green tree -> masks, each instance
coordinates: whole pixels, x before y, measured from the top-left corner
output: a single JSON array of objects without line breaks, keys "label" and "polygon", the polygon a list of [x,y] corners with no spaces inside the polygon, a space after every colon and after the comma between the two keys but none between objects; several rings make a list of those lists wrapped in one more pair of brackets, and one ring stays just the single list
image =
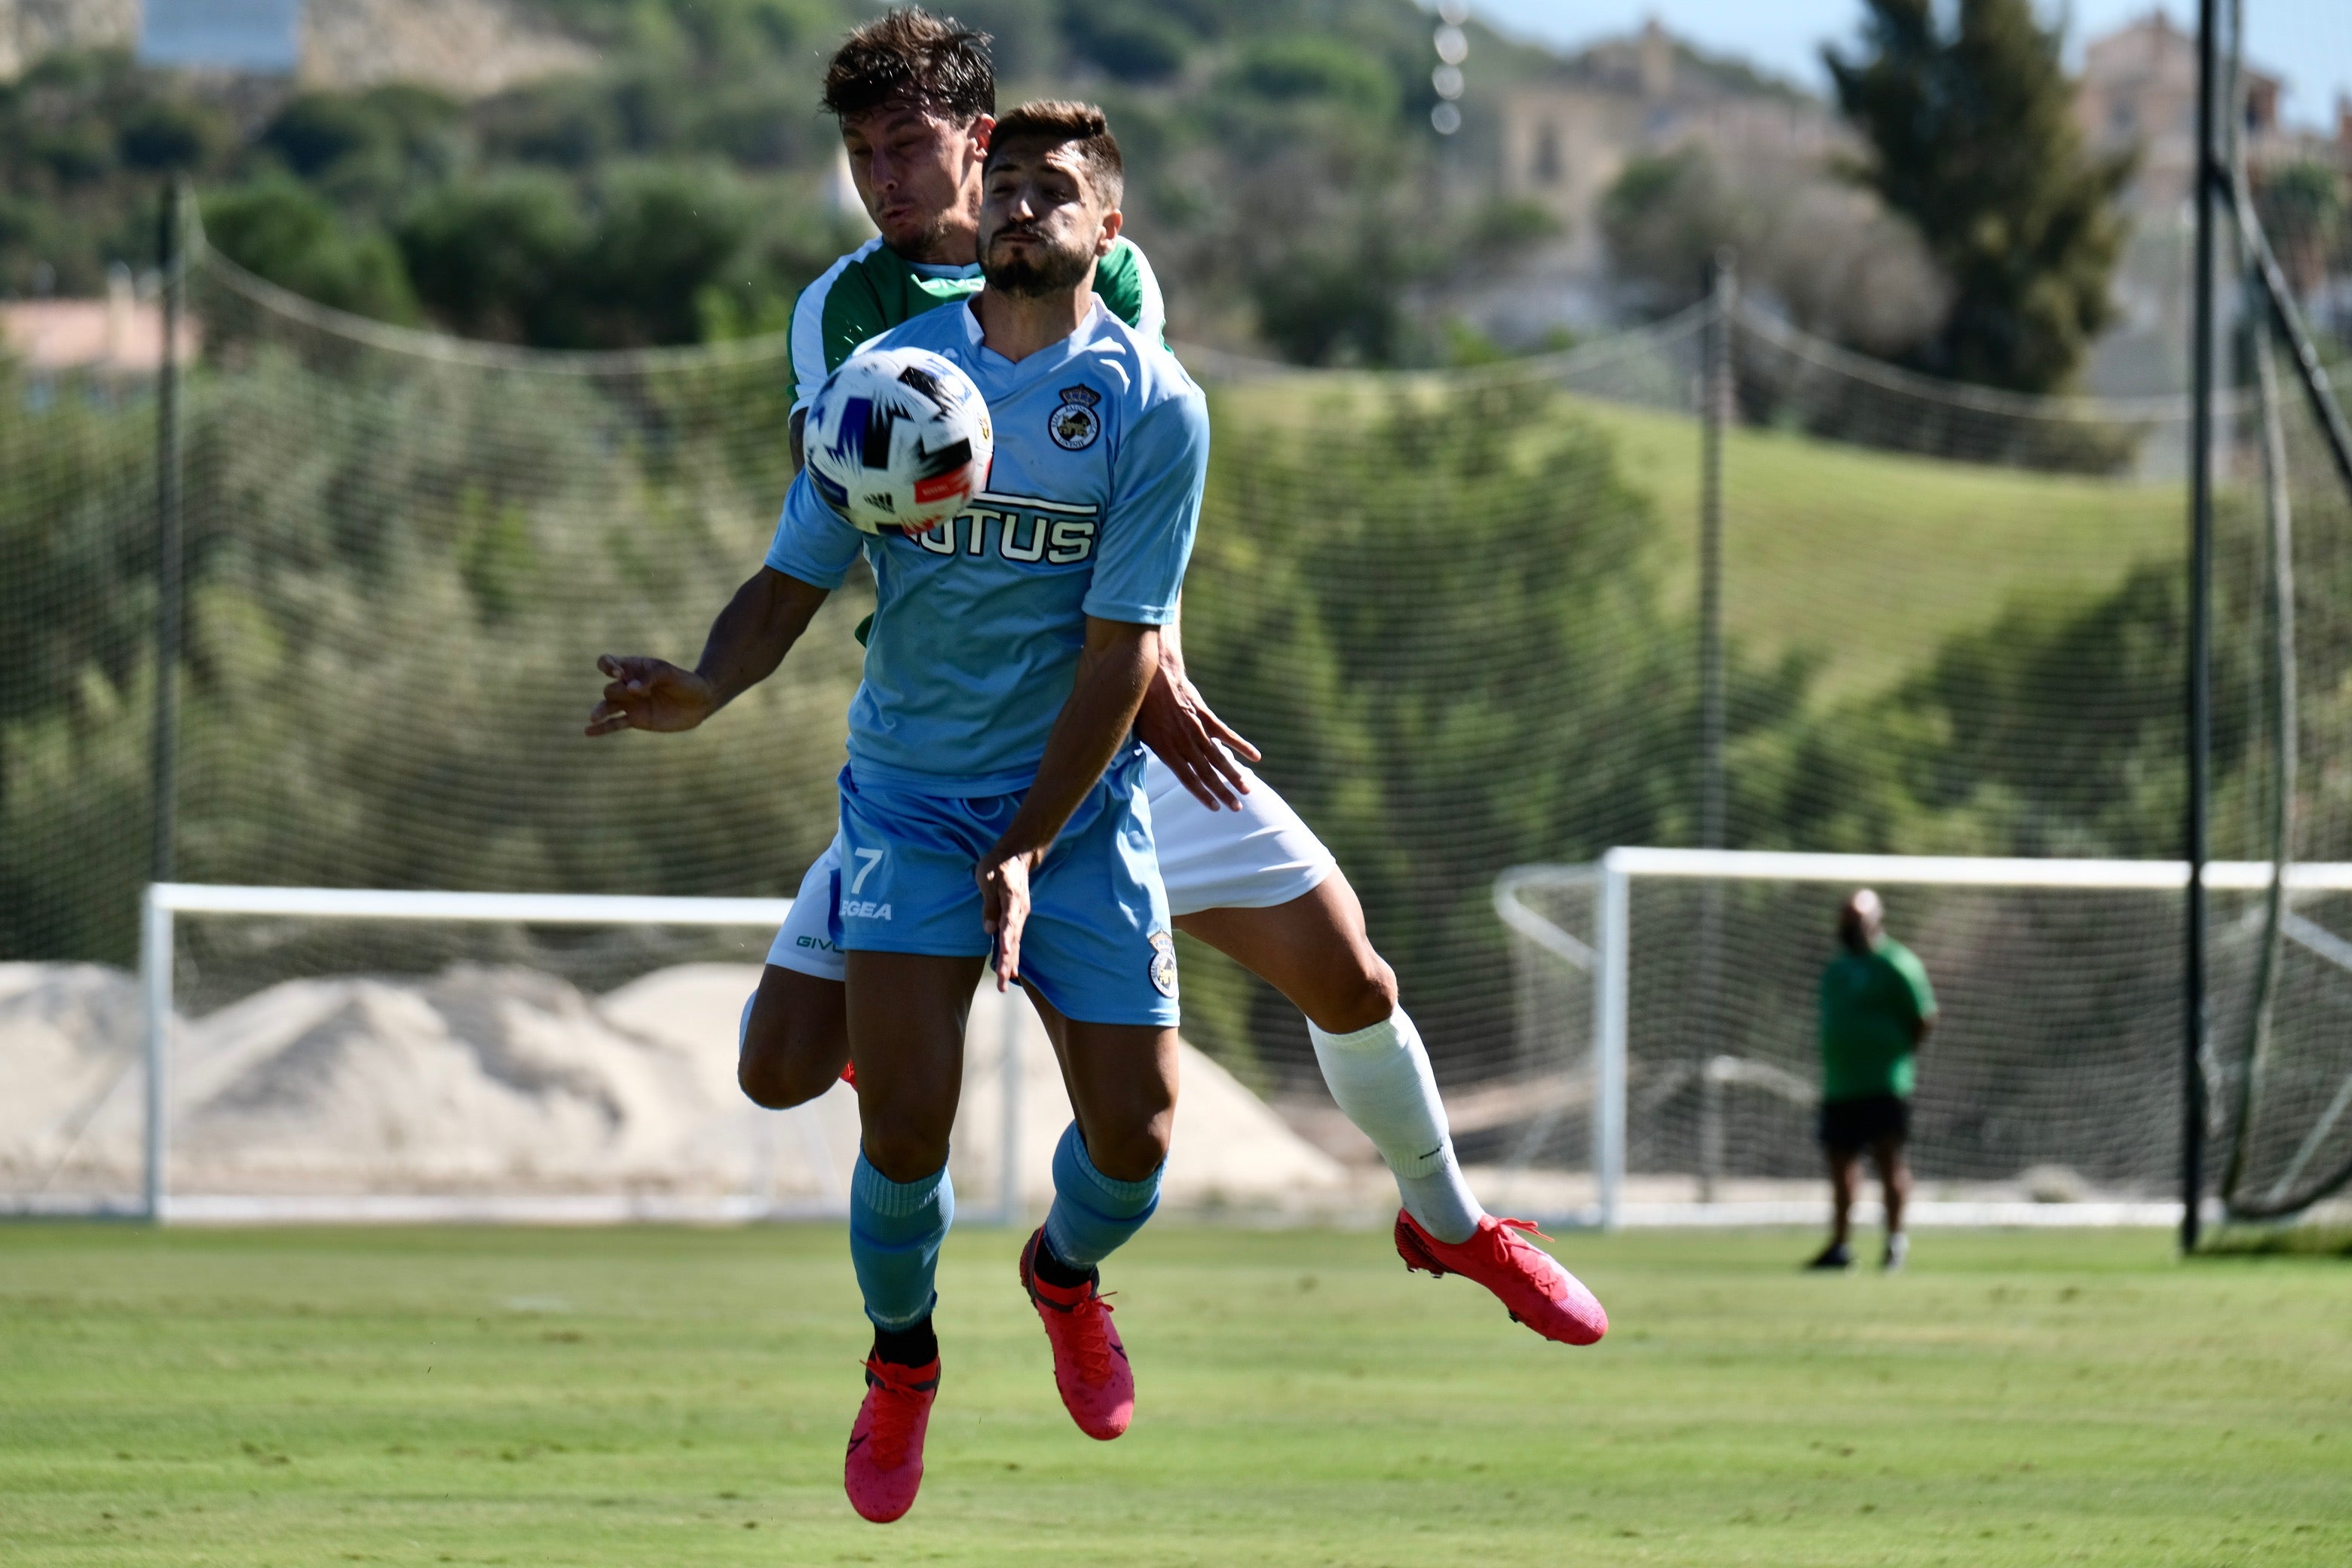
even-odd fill
[{"label": "green tree", "polygon": [[287,178],[276,177],[229,191],[201,204],[208,242],[240,266],[301,296],[336,309],[393,321],[408,321],[415,317],[415,300],[400,255],[381,232],[351,233],[330,206],[306,187]]},{"label": "green tree", "polygon": [[541,344],[569,342],[579,335],[566,290],[559,284],[588,243],[589,231],[570,183],[541,171],[517,170],[443,187],[420,202],[398,228],[398,243],[419,296],[443,324],[464,336]]},{"label": "green tree", "polygon": [[152,597],[152,416],[146,406],[111,406],[96,383],[68,378],[45,391],[0,355],[0,664],[15,673],[0,690],[0,956],[102,952],[120,959],[136,944],[135,881],[145,872],[142,832],[149,796],[143,778]]},{"label": "green tree", "polygon": [[1070,0],[1062,9],[1061,27],[1073,53],[1119,81],[1140,83],[1165,81],[1179,75],[1184,68],[1189,40],[1187,29],[1167,16],[1162,8],[1137,0]]},{"label": "green tree", "polygon": [[1855,176],[1916,225],[1954,291],[1946,323],[1910,355],[1919,368],[1938,375],[2032,394],[2061,389],[2076,373],[2092,341],[2115,314],[2108,289],[2125,234],[2113,200],[2130,173],[2130,160],[2087,156],[2072,120],[2073,87],[2061,64],[2062,31],[2038,22],[2031,0],[1868,0],[1858,48],[1823,51],[1842,110],[1869,146]]},{"label": "green tree", "polygon": [[2304,158],[2259,178],[2254,194],[2257,213],[2295,289],[2307,295],[2316,290],[2325,279],[2345,237],[2347,208],[2343,176],[2319,159]]}]

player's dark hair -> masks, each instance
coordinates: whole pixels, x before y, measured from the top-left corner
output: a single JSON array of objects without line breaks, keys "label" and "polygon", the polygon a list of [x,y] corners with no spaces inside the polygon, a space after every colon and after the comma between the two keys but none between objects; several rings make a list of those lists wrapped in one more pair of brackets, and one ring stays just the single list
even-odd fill
[{"label": "player's dark hair", "polygon": [[854,30],[833,57],[823,82],[823,108],[844,121],[878,108],[903,105],[928,110],[966,123],[978,116],[994,112],[995,90],[990,36],[949,17],[935,16],[916,5],[894,9]]},{"label": "player's dark hair", "polygon": [[992,165],[1009,147],[1022,143],[1076,144],[1098,193],[1112,206],[1118,206],[1123,193],[1123,158],[1103,110],[1095,105],[1066,100],[1045,100],[1024,103],[1000,118],[992,136],[987,162]]}]

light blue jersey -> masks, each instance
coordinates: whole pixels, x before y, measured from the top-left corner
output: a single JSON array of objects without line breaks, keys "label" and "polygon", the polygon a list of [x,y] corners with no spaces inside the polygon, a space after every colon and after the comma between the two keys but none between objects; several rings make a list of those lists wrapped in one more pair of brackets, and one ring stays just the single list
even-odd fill
[{"label": "light blue jersey", "polygon": [[1022,792],[1032,783],[1053,726],[1072,689],[1088,617],[1158,626],[1172,620],[1197,522],[1209,447],[1204,397],[1170,353],[1117,319],[1096,300],[1085,322],[1067,339],[1016,363],[982,346],[978,318],[966,303],[929,310],[866,345],[923,348],[943,353],[965,369],[988,404],[996,447],[988,487],[968,510],[920,539],[861,533],[825,505],[803,472],[790,492],[765,564],[816,586],[836,588],[862,548],[876,575],[877,604],[860,688],[850,709],[849,758],[861,784],[961,798]]}]

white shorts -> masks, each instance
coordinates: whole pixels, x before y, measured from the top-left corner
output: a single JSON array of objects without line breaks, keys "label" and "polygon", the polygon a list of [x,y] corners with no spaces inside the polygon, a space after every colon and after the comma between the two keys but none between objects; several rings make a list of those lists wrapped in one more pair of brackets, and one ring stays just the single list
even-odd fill
[{"label": "white shorts", "polygon": [[[1148,753],[1143,779],[1159,863],[1173,917],[1213,909],[1275,907],[1301,897],[1320,883],[1337,866],[1329,851],[1272,787],[1244,768],[1251,786],[1239,811],[1209,809],[1189,792],[1157,756]],[[838,898],[839,845],[838,837],[807,872],[766,963],[836,982],[845,974],[844,956],[830,936],[830,914]]]}]

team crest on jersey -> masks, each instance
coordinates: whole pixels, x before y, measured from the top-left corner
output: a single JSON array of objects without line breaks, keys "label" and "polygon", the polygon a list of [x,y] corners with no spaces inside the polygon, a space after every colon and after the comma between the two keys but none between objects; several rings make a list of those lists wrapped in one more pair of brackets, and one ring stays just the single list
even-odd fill
[{"label": "team crest on jersey", "polygon": [[1178,969],[1171,936],[1165,930],[1150,932],[1149,941],[1154,952],[1148,970],[1153,986],[1164,996],[1173,1000],[1178,994]]},{"label": "team crest on jersey", "polygon": [[1048,433],[1055,443],[1065,450],[1076,451],[1090,447],[1101,433],[1101,417],[1097,410],[1101,394],[1084,384],[1061,389],[1062,403],[1048,415]]}]

